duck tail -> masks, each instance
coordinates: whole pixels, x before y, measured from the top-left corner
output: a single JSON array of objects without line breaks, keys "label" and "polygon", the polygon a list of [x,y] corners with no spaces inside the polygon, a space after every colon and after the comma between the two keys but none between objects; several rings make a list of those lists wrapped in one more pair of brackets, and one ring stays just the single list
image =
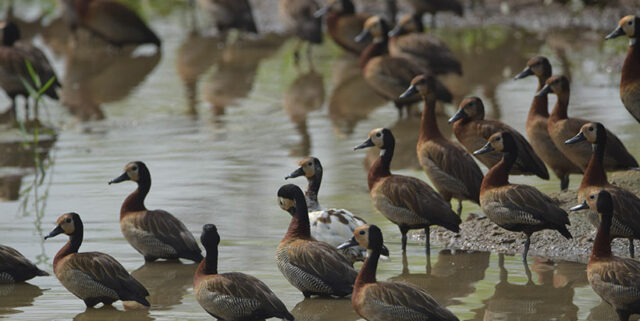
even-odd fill
[{"label": "duck tail", "polygon": [[561,234],[566,238],[568,239],[572,239],[573,238],[571,234],[568,230],[566,226],[564,225],[562,225],[557,228],[557,231]]},{"label": "duck tail", "polygon": [[38,269],[36,275],[37,276],[49,276],[50,274],[48,272]]}]

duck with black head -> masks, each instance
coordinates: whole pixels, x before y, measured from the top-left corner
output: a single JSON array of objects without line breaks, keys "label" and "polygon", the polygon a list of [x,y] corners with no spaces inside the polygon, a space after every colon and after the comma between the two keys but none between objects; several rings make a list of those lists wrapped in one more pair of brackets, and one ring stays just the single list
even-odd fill
[{"label": "duck with black head", "polygon": [[287,320],[294,320],[293,316],[288,311],[282,302],[265,283],[254,277],[243,273],[237,272],[218,273],[218,246],[220,242],[220,236],[215,225],[211,224],[205,224],[200,239],[206,250],[206,257],[199,265],[194,276],[194,294],[199,304],[211,315],[220,320],[233,321],[256,320],[263,320],[271,318],[277,318]]},{"label": "duck with black head", "polygon": [[329,35],[341,47],[352,54],[360,55],[367,46],[369,42],[356,42],[355,38],[361,31],[365,22],[371,15],[363,13],[356,13],[356,9],[352,0],[330,0],[327,4],[315,13],[315,17],[320,17],[325,16],[325,21]]},{"label": "duck with black head", "polygon": [[212,17],[219,33],[225,33],[232,29],[235,29],[252,33],[258,33],[254,17],[252,11],[252,7],[249,0],[198,0],[198,2],[203,9]]},{"label": "duck with black head", "polygon": [[133,181],[137,183],[137,189],[126,198],[121,207],[120,220],[121,230],[125,238],[137,251],[143,255],[146,262],[152,262],[158,259],[171,259],[175,260],[182,258],[198,262],[202,260],[201,251],[191,233],[181,221],[171,214],[163,210],[147,210],[144,201],[151,187],[151,176],[147,167],[142,161],[136,161],[127,164],[122,175],[110,181],[108,185],[125,181]]},{"label": "duck with black head", "polygon": [[7,284],[26,281],[38,276],[48,276],[48,273],[40,269],[19,252],[13,248],[8,246],[0,245],[0,284]]},{"label": "duck with black head", "polygon": [[605,37],[605,39],[611,39],[625,35],[629,38],[629,48],[622,68],[620,88],[620,94],[622,102],[631,115],[640,123],[640,50],[638,42],[638,37],[640,37],[640,18],[634,15],[629,15],[624,17],[619,21],[618,26],[615,30]]},{"label": "duck with black head", "polygon": [[408,4],[412,7],[413,14],[418,14],[421,16],[425,13],[431,13],[431,27],[434,28],[436,27],[436,17],[437,13],[442,11],[445,12],[449,11],[461,17],[464,13],[464,9],[460,1],[456,0],[406,0]]},{"label": "duck with black head", "polygon": [[98,304],[110,305],[117,300],[128,301],[134,301],[146,306],[151,306],[146,298],[149,294],[143,285],[130,275],[122,265],[114,258],[104,253],[98,252],[78,252],[83,240],[83,223],[78,213],[68,213],[59,217],[56,223],[56,227],[46,236],[45,240],[63,233],[69,236],[69,240],[58,252],[54,258],[53,263],[54,273],[64,287],[73,294],[85,302],[87,307],[93,307]]},{"label": "duck with black head", "polygon": [[290,283],[302,292],[305,297],[309,297],[313,295],[345,297],[351,294],[357,273],[353,268],[350,261],[333,246],[327,243],[315,240],[311,235],[308,211],[304,194],[300,188],[292,184],[288,184],[281,187],[278,191],[278,201],[281,208],[289,213],[292,217],[289,227],[284,237],[279,244],[276,251],[276,262],[281,272]]}]

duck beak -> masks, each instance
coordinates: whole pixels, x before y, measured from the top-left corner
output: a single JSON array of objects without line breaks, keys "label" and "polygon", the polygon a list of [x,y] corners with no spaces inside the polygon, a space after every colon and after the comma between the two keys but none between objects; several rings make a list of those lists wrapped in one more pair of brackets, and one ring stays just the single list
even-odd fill
[{"label": "duck beak", "polygon": [[292,172],[292,173],[285,177],[285,181],[286,180],[290,178],[294,178],[305,175],[304,171],[301,166],[299,168]]},{"label": "duck beak", "polygon": [[314,17],[316,18],[320,18],[324,16],[328,13],[330,8],[327,6],[318,10],[314,13]]},{"label": "duck beak", "polygon": [[404,99],[409,97],[417,93],[417,88],[413,85],[412,85],[407,88],[405,92],[400,95],[398,99]]},{"label": "duck beak", "polygon": [[47,235],[43,238],[46,240],[46,239],[54,237],[64,232],[64,230],[58,225]]},{"label": "duck beak", "polygon": [[381,251],[381,255],[389,257],[390,255],[390,253],[388,249],[385,245],[383,245]]},{"label": "duck beak", "polygon": [[514,80],[517,80],[525,78],[534,74],[531,68],[530,67],[526,67],[523,71],[514,77]]},{"label": "duck beak", "polygon": [[400,26],[396,26],[389,32],[388,33],[388,37],[391,37],[389,38],[399,35],[403,30],[404,29]]},{"label": "duck beak", "polygon": [[547,95],[553,91],[549,85],[545,85],[539,92],[535,94],[535,97],[539,97]]},{"label": "duck beak", "polygon": [[338,246],[337,249],[340,250],[356,246],[358,246],[358,244],[354,236],[350,240]]},{"label": "duck beak", "polygon": [[358,43],[366,41],[371,35],[370,31],[367,29],[364,30],[353,39]]},{"label": "duck beak", "polygon": [[577,211],[582,210],[590,208],[589,207],[586,201],[582,201],[584,202],[581,204],[570,208],[570,211]]},{"label": "duck beak", "polygon": [[451,124],[455,122],[460,119],[466,118],[467,116],[463,109],[459,109],[457,113],[452,116],[448,121],[449,124]]},{"label": "duck beak", "polygon": [[494,149],[489,142],[484,147],[474,152],[473,151],[473,155],[478,155],[483,154],[494,151]]},{"label": "duck beak", "polygon": [[361,144],[354,147],[354,151],[357,150],[366,148],[374,146],[374,144],[370,137],[369,139],[368,139],[364,142]]},{"label": "duck beak", "polygon": [[118,183],[129,180],[130,179],[127,173],[126,172],[119,176],[120,177],[115,178],[108,182],[109,185],[116,183]]},{"label": "duck beak", "polygon": [[586,139],[582,131],[577,134],[577,135],[570,139],[565,141],[565,144],[572,144],[583,141]]},{"label": "duck beak", "polygon": [[626,34],[622,28],[623,27],[618,26],[615,30],[605,37],[605,40],[607,40],[615,38]]}]

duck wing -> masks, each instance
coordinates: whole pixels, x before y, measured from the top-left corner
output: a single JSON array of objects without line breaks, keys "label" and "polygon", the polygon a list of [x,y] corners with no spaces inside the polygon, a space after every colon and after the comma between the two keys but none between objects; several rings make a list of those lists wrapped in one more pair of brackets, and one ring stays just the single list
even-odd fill
[{"label": "duck wing", "polygon": [[432,297],[425,291],[413,285],[401,282],[379,282],[366,287],[363,295],[367,298],[375,301],[382,306],[383,310],[396,310],[391,314],[400,315],[418,315],[422,316],[421,320],[434,320],[451,321],[459,319],[451,312],[442,306]]},{"label": "duck wing", "polygon": [[174,248],[180,257],[188,258],[197,262],[202,260],[201,250],[192,234],[183,223],[171,214],[163,210],[155,210],[151,211],[147,211],[145,215],[135,215],[133,223],[136,228],[149,232],[155,237],[164,243]]}]

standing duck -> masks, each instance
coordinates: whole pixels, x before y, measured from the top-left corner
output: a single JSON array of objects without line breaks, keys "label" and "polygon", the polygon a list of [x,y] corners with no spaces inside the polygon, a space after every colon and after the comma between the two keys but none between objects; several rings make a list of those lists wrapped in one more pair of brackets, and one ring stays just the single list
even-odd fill
[{"label": "standing duck", "polygon": [[358,245],[367,249],[371,253],[358,273],[351,300],[354,310],[363,318],[370,321],[377,321],[396,320],[400,321],[423,320],[455,321],[459,320],[454,314],[441,305],[426,291],[414,285],[402,282],[377,282],[376,277],[377,264],[383,247],[383,236],[381,230],[375,225],[365,225],[359,227],[354,231],[352,240],[340,247],[348,247]]},{"label": "standing duck", "polygon": [[436,25],[436,14],[441,11],[449,11],[454,13],[459,16],[462,16],[464,12],[462,4],[457,0],[407,0],[408,4],[412,7],[414,14],[418,14],[421,15],[425,13],[431,13],[431,26],[433,29]]},{"label": "standing duck", "polygon": [[435,111],[436,105],[436,93],[438,82],[432,75],[419,75],[413,79],[409,87],[400,97],[406,97],[418,92],[424,101],[424,109],[422,116],[420,131],[417,147],[417,156],[420,163],[429,178],[445,201],[449,202],[453,198],[459,199],[457,213],[461,214],[463,200],[469,200],[479,204],[479,195],[483,174],[472,156],[459,145],[442,136],[437,124]]},{"label": "standing duck", "polygon": [[[579,133],[573,138],[567,141],[566,144],[573,144],[585,140],[592,145],[593,152],[578,191],[578,202],[586,200],[587,196],[603,189],[610,193],[615,205],[610,233],[614,238],[619,237],[629,238],[629,252],[631,257],[634,257],[634,248],[633,239],[640,239],[640,199],[636,195],[625,189],[609,183],[607,177],[603,164],[606,146],[606,137],[607,133],[605,127],[600,123],[588,123],[583,125]],[[591,223],[597,227],[601,224],[596,212],[591,212],[590,219]]]},{"label": "standing duck", "polygon": [[481,154],[493,151],[498,151],[504,154],[503,159],[490,169],[483,179],[480,194],[480,204],[483,211],[491,221],[506,230],[525,233],[526,239],[523,255],[523,261],[526,262],[530,244],[530,237],[535,232],[547,229],[556,230],[567,239],[573,238],[565,225],[570,225],[567,213],[555,204],[552,199],[532,186],[516,184],[510,184],[508,180],[510,170],[517,160],[518,154],[517,145],[512,135],[508,132],[499,132],[490,137],[488,143],[473,154]]},{"label": "standing duck", "polygon": [[240,272],[218,273],[218,246],[221,239],[214,224],[205,224],[201,236],[201,241],[206,250],[206,257],[199,265],[194,276],[194,294],[199,304],[211,315],[220,320],[232,321],[249,320],[262,320],[272,318],[278,318],[286,320],[294,320],[293,316],[289,313],[282,301],[271,291],[267,285],[255,277]]},{"label": "standing duck", "polygon": [[48,273],[39,269],[36,265],[31,262],[18,251],[8,246],[0,245],[0,284],[23,282],[31,279],[37,276],[48,276]]},{"label": "standing duck", "polygon": [[341,254],[337,249],[327,243],[315,240],[311,235],[308,211],[304,195],[300,188],[292,184],[288,184],[281,187],[278,191],[278,200],[281,208],[291,214],[292,218],[287,232],[276,250],[276,262],[281,272],[290,283],[301,291],[306,298],[314,295],[343,297],[352,293],[353,285],[357,274],[346,257]]},{"label": "standing duck", "polygon": [[252,8],[250,2],[247,0],[198,0],[199,5],[212,16],[215,22],[218,32],[224,33],[232,29],[236,29],[254,33],[258,32],[252,12]]},{"label": "standing duck", "polygon": [[77,253],[83,241],[83,224],[78,213],[69,213],[58,217],[57,226],[44,239],[51,238],[62,233],[69,235],[69,240],[58,252],[54,258],[53,265],[55,275],[66,289],[85,302],[87,307],[92,307],[100,303],[110,305],[117,300],[128,301],[135,301],[145,306],[150,306],[146,298],[149,294],[145,287],[129,274],[117,260],[107,254],[99,252],[91,252]]},{"label": "standing duck", "polygon": [[[569,175],[575,173],[582,173],[582,170],[570,160],[558,149],[550,136],[548,129],[548,121],[549,117],[548,106],[548,95],[542,95],[540,96],[536,95],[533,99],[529,112],[526,124],[526,132],[532,147],[536,154],[540,156],[548,166],[549,165],[561,182],[560,184],[561,190],[566,190],[569,185]],[[546,82],[552,75],[552,68],[547,58],[542,56],[536,56],[529,60],[524,70],[515,77],[516,80],[524,78],[534,74],[538,80],[537,94],[544,87]]]},{"label": "standing duck", "polygon": [[592,289],[605,301],[614,307],[618,315],[620,321],[628,321],[631,314],[640,314],[640,261],[632,259],[613,256],[611,252],[611,236],[610,231],[615,208],[615,204],[610,193],[604,189],[588,196],[582,204],[571,209],[580,209],[589,208],[598,212],[601,219],[587,267],[587,276]]},{"label": "standing duck", "polygon": [[390,172],[390,166],[395,147],[395,139],[391,131],[385,128],[379,128],[371,131],[367,140],[353,149],[356,150],[375,146],[381,149],[379,158],[371,165],[368,175],[368,183],[371,199],[374,205],[385,217],[398,226],[402,235],[402,251],[406,252],[407,232],[411,229],[424,229],[426,237],[425,249],[428,257],[430,253],[430,225],[438,225],[457,233],[459,232],[460,217],[453,212],[449,204],[425,182],[414,177],[395,175]]},{"label": "standing duck", "polygon": [[279,9],[280,15],[284,20],[290,31],[296,35],[299,39],[294,49],[294,54],[295,64],[299,63],[300,56],[299,52],[303,41],[308,42],[307,53],[307,59],[311,65],[311,53],[313,44],[321,44],[323,40],[322,29],[322,21],[320,17],[315,17],[315,13],[320,9],[320,5],[314,0],[280,0],[279,5]]},{"label": "standing duck", "polygon": [[121,207],[120,224],[123,235],[136,250],[143,255],[146,262],[152,262],[158,259],[175,259],[184,258],[199,263],[202,259],[201,251],[192,235],[183,223],[171,214],[163,210],[149,210],[144,206],[144,201],[151,187],[151,178],[149,170],[143,162],[135,161],[126,165],[123,174],[109,182],[109,184],[132,180],[138,184],[138,188],[126,198]]},{"label": "standing duck", "polygon": [[[580,131],[582,126],[590,121],[577,118],[569,118],[567,113],[569,102],[570,93],[569,80],[564,76],[553,76],[547,80],[546,85],[535,95],[542,96],[551,93],[555,93],[558,97],[556,105],[549,118],[548,125],[548,131],[555,145],[561,152],[584,172],[586,169],[592,153],[590,144],[584,141],[573,144],[565,144],[566,141],[574,137],[575,134]],[[623,170],[638,167],[638,164],[634,157],[629,153],[621,141],[612,133],[607,131],[606,139],[607,151],[606,149],[603,163],[605,170]]]},{"label": "standing duck", "polygon": [[326,16],[325,24],[326,23],[328,32],[332,39],[342,48],[356,55],[360,55],[367,46],[368,42],[356,42],[355,38],[361,31],[365,22],[370,16],[369,14],[359,13],[355,13],[355,7],[352,0],[331,0],[325,6],[315,13],[315,17]]},{"label": "standing duck", "polygon": [[637,121],[640,122],[640,51],[637,39],[640,35],[640,18],[633,15],[628,15],[620,20],[616,29],[604,39],[611,39],[625,35],[629,38],[629,47],[627,55],[623,65],[621,78],[620,89],[621,100],[626,108]]},{"label": "standing duck", "polygon": [[[510,133],[518,146],[518,157],[514,166],[511,170],[510,174],[516,174],[535,175],[543,179],[549,179],[549,175],[546,167],[544,163],[536,154],[529,143],[518,131],[507,125],[497,120],[485,120],[485,114],[484,105],[481,99],[477,97],[471,97],[465,99],[460,105],[459,109],[455,115],[449,119],[449,123],[453,123],[453,132],[460,143],[471,153],[483,147],[487,142],[488,138],[496,132],[505,131]],[[498,152],[492,152],[476,156],[487,168],[491,168],[502,159],[502,155]]]}]

